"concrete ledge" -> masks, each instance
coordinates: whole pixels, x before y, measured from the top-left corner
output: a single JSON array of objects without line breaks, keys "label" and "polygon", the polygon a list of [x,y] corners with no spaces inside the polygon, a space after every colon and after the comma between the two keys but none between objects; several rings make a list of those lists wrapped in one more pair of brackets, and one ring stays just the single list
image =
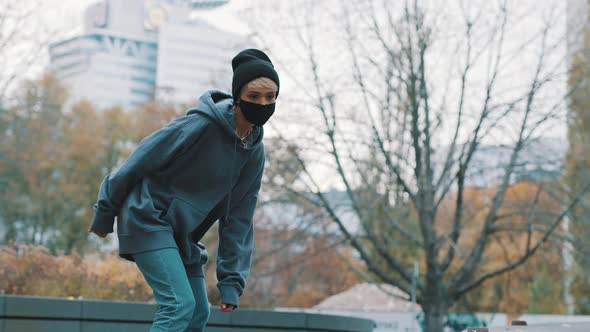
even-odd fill
[{"label": "concrete ledge", "polygon": [[[370,328],[371,332],[376,324],[372,320],[360,319],[333,315],[315,314],[306,314],[308,319],[307,325],[307,329],[315,331],[321,330],[324,331],[344,331],[349,332],[362,331],[366,331]],[[371,323],[371,327],[367,325],[367,321]]]},{"label": "concrete ledge", "polygon": [[[226,316],[229,320],[231,325],[246,327],[269,327],[278,328],[301,329],[306,329],[307,325],[307,318],[305,314],[299,313],[290,314],[290,313],[244,309],[239,309],[229,315],[223,315],[224,313],[216,317],[224,318]],[[223,324],[223,323],[212,318],[211,323]]]},{"label": "concrete ledge", "polygon": [[[42,332],[48,331],[73,332],[147,332],[157,309],[155,304],[128,302],[118,302],[99,300],[71,300],[60,298],[6,295],[0,295],[0,332],[27,332],[31,331]],[[330,315],[281,312],[266,310],[239,309],[231,313],[224,313],[216,308],[211,308],[211,316],[207,326],[207,332],[247,332],[264,331],[273,332],[277,331],[304,332],[372,332],[376,324],[371,320]]]},{"label": "concrete ledge", "polygon": [[541,324],[535,324],[524,326],[488,327],[490,328],[482,327],[472,327],[467,329],[468,332],[586,332],[590,331],[590,323],[578,322],[580,323],[569,323]]},{"label": "concrete ledge", "polygon": [[144,303],[121,302],[117,302],[98,300],[85,300],[81,301],[82,306],[82,313],[81,318],[84,320],[96,320],[119,321],[145,321],[147,317],[153,317],[155,314],[157,309],[155,305]]},{"label": "concrete ledge", "polygon": [[80,301],[75,301],[64,299],[45,297],[21,296],[4,296],[4,317],[18,317],[22,318],[26,317],[60,319],[80,319],[82,312],[82,306]]}]

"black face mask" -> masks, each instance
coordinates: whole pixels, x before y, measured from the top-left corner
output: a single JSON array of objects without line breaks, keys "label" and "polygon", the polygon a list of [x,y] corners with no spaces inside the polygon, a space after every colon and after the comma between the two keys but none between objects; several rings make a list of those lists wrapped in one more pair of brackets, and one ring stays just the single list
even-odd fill
[{"label": "black face mask", "polygon": [[248,102],[241,100],[238,104],[242,112],[247,120],[251,123],[257,126],[263,126],[273,114],[275,110],[275,103],[264,105],[253,103]]}]

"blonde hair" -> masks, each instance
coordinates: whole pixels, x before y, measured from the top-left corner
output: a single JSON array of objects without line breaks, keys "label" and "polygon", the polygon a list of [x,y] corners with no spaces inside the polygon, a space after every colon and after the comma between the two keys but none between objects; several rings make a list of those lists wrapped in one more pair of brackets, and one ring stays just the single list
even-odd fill
[{"label": "blonde hair", "polygon": [[274,81],[269,78],[265,77],[260,77],[247,83],[246,86],[250,88],[266,88],[271,89],[278,90],[278,86],[277,85]]}]

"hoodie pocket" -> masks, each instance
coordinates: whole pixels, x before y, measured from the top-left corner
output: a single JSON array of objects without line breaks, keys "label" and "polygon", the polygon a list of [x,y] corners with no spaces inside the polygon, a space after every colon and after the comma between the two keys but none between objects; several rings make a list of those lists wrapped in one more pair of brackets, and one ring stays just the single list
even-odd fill
[{"label": "hoodie pocket", "polygon": [[180,234],[185,234],[187,235],[200,225],[206,215],[205,213],[195,208],[189,203],[182,199],[175,197],[172,200],[163,218],[167,222],[173,227],[174,231]]},{"label": "hoodie pocket", "polygon": [[200,225],[206,217],[207,214],[195,208],[189,203],[179,198],[175,197],[170,204],[166,213],[162,218],[171,225],[176,243],[177,243],[182,259],[186,265],[195,264],[199,264],[202,260],[202,254],[200,248],[190,240],[190,233]]}]

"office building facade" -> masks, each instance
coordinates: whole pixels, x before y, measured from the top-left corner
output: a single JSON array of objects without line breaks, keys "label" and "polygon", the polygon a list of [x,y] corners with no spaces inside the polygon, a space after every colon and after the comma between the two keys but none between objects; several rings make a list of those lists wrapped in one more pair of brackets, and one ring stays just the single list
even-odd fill
[{"label": "office building facade", "polygon": [[50,68],[62,81],[70,93],[70,105],[84,98],[101,107],[121,106],[127,108],[141,105],[155,98],[161,98],[169,102],[193,104],[203,90],[211,88],[227,89],[231,80],[231,58],[244,43],[243,37],[223,31],[202,19],[191,18],[195,11],[204,11],[224,5],[228,1],[145,0],[104,0],[91,5],[85,12],[83,34],[49,45]]}]

